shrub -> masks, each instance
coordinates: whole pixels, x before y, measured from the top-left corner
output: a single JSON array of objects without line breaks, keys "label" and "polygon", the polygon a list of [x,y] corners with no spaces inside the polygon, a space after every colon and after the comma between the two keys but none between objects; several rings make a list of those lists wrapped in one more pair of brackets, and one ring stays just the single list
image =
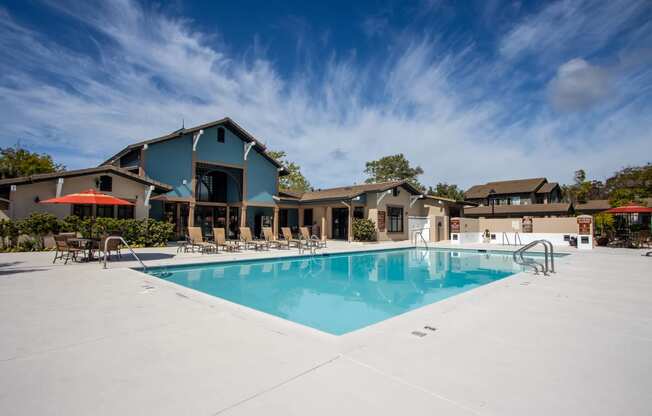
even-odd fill
[{"label": "shrub", "polygon": [[[93,221],[89,218],[81,219],[75,216],[69,216],[61,220],[49,214],[33,214],[23,220],[0,220],[0,234],[3,244],[3,249],[7,251],[30,251],[43,249],[43,237],[49,233],[66,232],[79,232],[85,237],[99,237],[105,235],[120,235],[132,246],[136,247],[155,246],[164,246],[174,236],[174,225],[168,222],[149,219],[136,220],[132,219],[98,218]],[[21,233],[30,235],[33,240],[25,240],[18,243],[18,238]]]},{"label": "shrub", "polygon": [[18,227],[21,233],[31,236],[34,241],[35,247],[30,244],[29,248],[38,249],[43,249],[43,237],[49,234],[54,234],[59,232],[60,226],[59,222],[56,216],[48,213],[42,213],[34,212],[19,222]]},{"label": "shrub", "polygon": [[354,219],[352,224],[353,232],[353,236],[355,240],[360,241],[375,241],[376,239],[375,223],[369,219]]},{"label": "shrub", "polygon": [[595,235],[604,235],[611,231],[615,230],[615,224],[614,215],[607,213],[599,213],[594,216],[595,226]]}]

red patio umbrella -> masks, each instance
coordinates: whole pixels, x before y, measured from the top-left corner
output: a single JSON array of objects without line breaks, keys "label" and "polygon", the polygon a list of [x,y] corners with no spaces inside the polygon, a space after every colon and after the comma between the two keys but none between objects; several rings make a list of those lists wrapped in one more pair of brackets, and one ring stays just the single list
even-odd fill
[{"label": "red patio umbrella", "polygon": [[88,189],[88,190],[59,197],[49,199],[39,202],[45,204],[76,204],[99,205],[135,205],[132,203],[122,199],[101,193],[93,189]]},{"label": "red patio umbrella", "polygon": [[[92,188],[81,192],[70,194],[60,197],[52,198],[39,202],[43,204],[75,204],[98,205],[135,205],[128,201],[115,197],[101,193]],[[95,216],[91,216],[91,238],[92,236],[92,231],[95,220]]]}]

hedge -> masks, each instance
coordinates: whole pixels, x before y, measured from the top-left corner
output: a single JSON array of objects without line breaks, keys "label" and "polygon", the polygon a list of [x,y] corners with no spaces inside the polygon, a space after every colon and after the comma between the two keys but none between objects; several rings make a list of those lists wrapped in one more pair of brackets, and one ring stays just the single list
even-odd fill
[{"label": "hedge", "polygon": [[[130,219],[98,218],[93,221],[89,218],[84,219],[74,216],[69,216],[61,220],[51,214],[45,213],[32,213],[29,217],[19,220],[0,220],[0,241],[2,251],[35,251],[44,249],[43,240],[45,236],[64,232],[79,232],[83,237],[111,235],[120,235],[131,245],[136,247],[155,246],[164,246],[174,236],[174,225],[167,222],[148,219]],[[30,239],[18,238],[22,235],[27,235]]]}]

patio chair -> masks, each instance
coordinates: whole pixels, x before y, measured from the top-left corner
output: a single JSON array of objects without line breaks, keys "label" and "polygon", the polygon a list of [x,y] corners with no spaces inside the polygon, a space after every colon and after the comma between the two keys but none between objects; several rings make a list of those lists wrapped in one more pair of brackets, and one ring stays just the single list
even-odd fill
[{"label": "patio chair", "polygon": [[256,240],[253,239],[251,231],[249,227],[240,227],[240,233],[241,239],[244,244],[245,250],[252,246],[256,250],[265,249],[269,249],[269,245],[266,241]]},{"label": "patio chair", "polygon": [[[120,240],[115,239],[111,239],[106,241],[109,236],[104,236],[99,242],[98,250],[102,255],[102,256],[106,255],[110,259],[112,251],[113,253],[114,251],[118,258],[121,258],[121,248],[122,244]],[[106,253],[104,253],[106,244]]]},{"label": "patio chair", "polygon": [[188,232],[192,247],[197,247],[203,255],[216,250],[217,248],[215,244],[204,241],[200,227],[188,227]]},{"label": "patio chair", "polygon": [[213,228],[214,239],[214,243],[218,249],[222,247],[227,251],[235,251],[239,250],[240,246],[238,241],[230,240],[226,240],[225,228]]},{"label": "patio chair", "polygon": [[74,246],[70,244],[67,239],[74,238],[74,234],[72,235],[57,235],[53,236],[55,243],[55,256],[53,260],[53,265],[57,259],[65,259],[64,264],[67,264],[67,261],[72,258],[75,262],[79,253],[84,254],[84,248]]},{"label": "patio chair", "polygon": [[303,239],[309,242],[316,247],[320,248],[324,248],[326,247],[326,243],[325,241],[321,241],[321,239],[315,235],[310,235],[308,228],[309,227],[302,226],[304,227],[300,227],[300,232]]},{"label": "patio chair", "polygon": [[281,228],[283,236],[283,237],[287,242],[289,248],[293,245],[298,248],[302,247],[303,241],[299,240],[293,238],[292,233],[289,227],[283,227]]},{"label": "patio chair", "polygon": [[280,249],[284,247],[285,247],[289,249],[290,248],[289,243],[285,240],[279,240],[274,237],[271,227],[264,227],[262,228],[264,237],[270,247],[275,247]]}]

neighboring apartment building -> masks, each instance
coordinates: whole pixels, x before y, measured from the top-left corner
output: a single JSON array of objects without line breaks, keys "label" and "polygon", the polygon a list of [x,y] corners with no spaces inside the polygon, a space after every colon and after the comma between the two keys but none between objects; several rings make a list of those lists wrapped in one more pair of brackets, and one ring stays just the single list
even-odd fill
[{"label": "neighboring apartment building", "polygon": [[[375,222],[379,240],[403,240],[409,237],[409,216],[421,216],[431,218],[433,225],[430,238],[439,240],[448,238],[448,218],[457,205],[453,200],[425,196],[404,181],[349,186],[299,194],[279,191],[279,177],[287,173],[285,168],[267,154],[265,146],[231,119],[223,119],[191,128],[184,128],[167,135],[129,145],[108,159],[98,167],[4,180],[0,180],[0,202],[9,218],[22,218],[35,211],[50,212],[62,218],[68,215],[126,218],[150,218],[166,220],[174,224],[178,237],[183,236],[188,226],[200,226],[207,237],[212,236],[213,227],[227,228],[229,238],[238,238],[240,226],[249,226],[258,237],[263,226],[271,226],[277,235],[281,226],[317,225],[323,238],[352,240],[352,218],[370,218]],[[38,204],[42,200],[85,190],[93,187],[102,192],[133,202],[133,207],[100,207]]]},{"label": "neighboring apartment building", "polygon": [[472,186],[464,193],[465,201],[474,206],[465,207],[464,215],[472,218],[485,217],[494,217],[501,218],[531,216],[566,216],[572,214],[572,204],[561,202],[561,189],[558,183],[548,182],[546,178],[533,178],[531,179],[524,179],[490,182],[485,184]]}]

